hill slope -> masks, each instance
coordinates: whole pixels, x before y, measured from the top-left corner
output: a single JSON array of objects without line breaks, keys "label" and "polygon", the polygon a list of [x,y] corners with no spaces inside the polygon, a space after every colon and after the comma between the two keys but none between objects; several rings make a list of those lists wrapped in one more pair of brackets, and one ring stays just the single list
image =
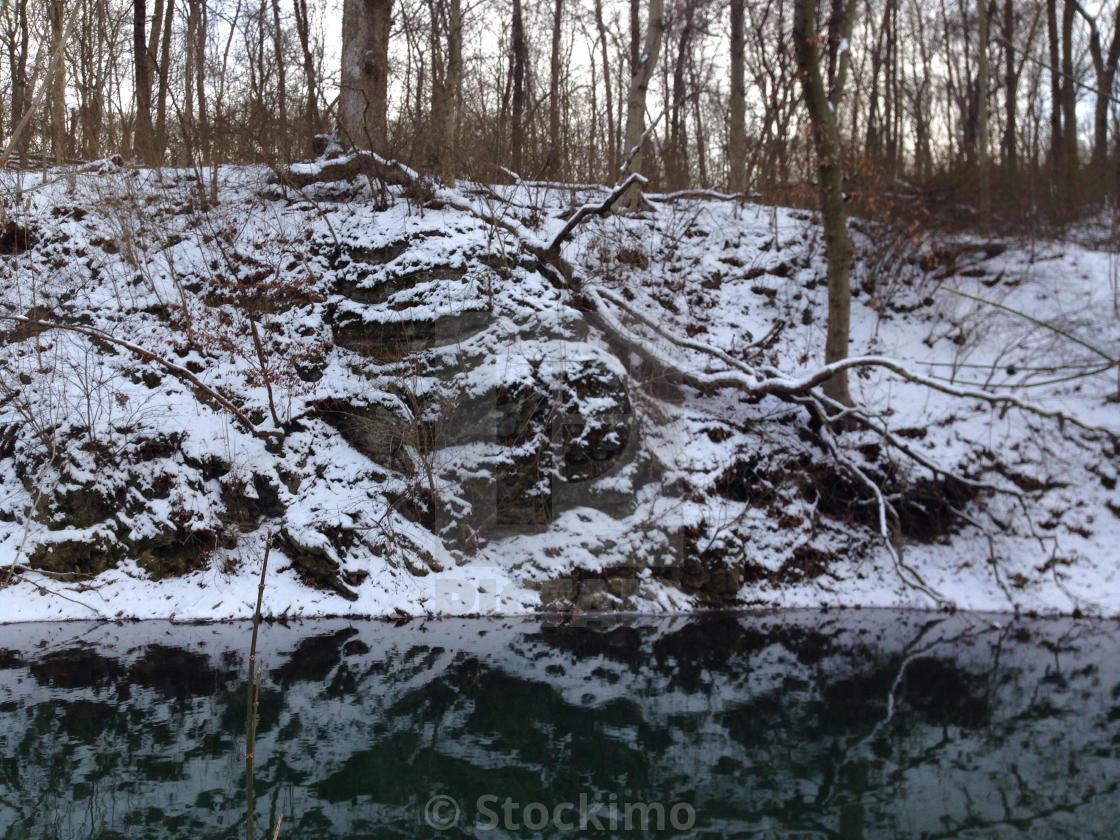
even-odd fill
[{"label": "hill slope", "polygon": [[[414,197],[345,180],[281,189],[255,168],[222,169],[218,206],[200,207],[191,173],[134,171],[106,164],[100,172],[59,173],[27,185],[0,238],[6,316],[0,377],[0,620],[107,617],[227,618],[250,613],[267,534],[274,543],[264,609],[275,615],[520,612],[543,608],[675,610],[707,605],[903,605],[1120,614],[1120,591],[1110,555],[1120,536],[1116,438],[923,387],[876,366],[853,373],[853,395],[885,425],[828,436],[798,402],[682,383],[588,320],[588,299],[557,281],[511,229],[548,243],[578,205],[604,197],[599,188],[475,187]],[[1106,359],[1120,339],[1114,259],[1102,250],[1070,244],[955,241],[902,249],[885,230],[854,223],[860,257],[855,282],[853,353],[891,356],[915,373],[965,389],[1010,392],[1093,425],[1116,429],[1116,372]],[[716,200],[665,197],[640,216],[592,216],[576,228],[561,252],[582,285],[609,304],[620,328],[701,379],[721,366],[705,348],[797,378],[820,368],[825,288],[819,231],[808,213]],[[898,512],[890,552],[879,535],[877,500],[859,476],[872,480]]]}]

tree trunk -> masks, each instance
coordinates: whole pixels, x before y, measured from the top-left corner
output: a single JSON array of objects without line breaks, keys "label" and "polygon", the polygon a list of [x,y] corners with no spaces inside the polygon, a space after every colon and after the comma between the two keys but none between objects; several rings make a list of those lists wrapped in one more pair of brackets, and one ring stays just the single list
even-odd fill
[{"label": "tree trunk", "polygon": [[560,177],[560,95],[562,23],[563,0],[554,0],[554,6],[550,60],[548,149],[545,170],[547,176],[554,179]]},{"label": "tree trunk", "polygon": [[[136,109],[136,118],[133,148],[137,157],[148,165],[154,164],[154,140],[152,118],[152,64],[148,50],[148,34],[146,28],[146,7],[145,0],[134,0],[133,42]],[[158,10],[152,24],[154,30],[160,21]]]},{"label": "tree trunk", "polygon": [[307,0],[293,0],[297,33],[300,44],[306,92],[304,111],[304,128],[309,141],[319,129],[319,114],[315,65],[310,38],[310,23]]},{"label": "tree trunk", "polygon": [[286,160],[289,156],[289,131],[287,115],[287,101],[285,59],[283,47],[283,34],[280,17],[279,0],[272,0],[273,39],[275,59],[277,66],[278,127],[279,133],[279,149],[282,157]]},{"label": "tree trunk", "polygon": [[181,132],[183,136],[183,164],[190,166],[195,156],[197,139],[194,122],[194,72],[195,51],[192,45],[195,43],[195,29],[197,22],[194,12],[193,0],[189,0],[186,12],[186,25],[184,57],[184,107],[180,114]]},{"label": "tree trunk", "polygon": [[159,70],[159,82],[157,100],[156,126],[155,130],[158,160],[162,161],[167,147],[167,102],[169,87],[170,56],[172,39],[172,28],[175,5],[174,0],[169,0],[166,4],[165,16],[162,31],[162,43],[160,51]]},{"label": "tree trunk", "polygon": [[1053,183],[1056,187],[1060,182],[1064,164],[1062,123],[1062,106],[1060,64],[1060,43],[1056,9],[1058,0],[1047,0],[1047,22],[1048,30],[1050,94],[1050,161],[1053,178]]},{"label": "tree trunk", "polygon": [[[624,138],[622,167],[625,175],[642,171],[644,136],[646,125],[645,118],[646,102],[649,84],[657,63],[664,26],[663,0],[650,0],[649,14],[644,49],[639,57],[632,77],[628,95],[626,127]],[[622,207],[633,210],[641,204],[640,188],[635,187],[619,202]]]},{"label": "tree trunk", "polygon": [[[852,255],[844,203],[840,137],[836,112],[844,79],[843,67],[837,64],[831,96],[826,92],[817,45],[819,40],[816,33],[816,0],[795,0],[793,38],[795,54],[817,158],[818,189],[827,260],[828,288],[828,318],[824,360],[828,364],[847,358],[850,328],[850,278]],[[851,404],[846,371],[824,382],[823,389],[827,397],[846,405]]]},{"label": "tree trunk", "polygon": [[732,192],[742,192],[746,190],[746,136],[745,119],[744,0],[730,0],[730,66],[731,76],[730,83],[728,160],[729,164],[729,187]]},{"label": "tree trunk", "polygon": [[456,183],[459,156],[457,148],[457,136],[462,89],[462,44],[463,24],[461,0],[449,0],[449,7],[447,41],[447,63],[444,82],[444,99],[445,113],[442,117],[442,144],[441,155],[443,180],[448,185],[454,187]]},{"label": "tree trunk", "polygon": [[[617,137],[618,129],[614,111],[613,98],[613,86],[611,68],[607,48],[608,37],[603,17],[602,0],[595,0],[594,8],[600,48],[606,109],[607,137],[607,151],[605,156],[608,178],[612,177],[617,170],[618,141]],[[516,5],[520,6],[520,0],[515,0]]]},{"label": "tree trunk", "polygon": [[1078,164],[1078,144],[1076,114],[1076,94],[1074,76],[1072,30],[1077,0],[1065,0],[1063,9],[1062,28],[1061,98],[1062,110],[1062,125],[1063,131],[1062,144],[1064,181],[1067,189],[1067,198],[1072,190]]},{"label": "tree trunk", "polygon": [[666,179],[668,188],[673,190],[682,189],[687,186],[688,166],[685,126],[686,112],[686,92],[685,69],[691,47],[693,3],[687,3],[685,12],[686,16],[680,31],[672,77],[672,97],[670,114],[669,141],[665,156]]},{"label": "tree trunk", "polygon": [[691,96],[693,107],[693,118],[695,133],[697,169],[698,182],[703,188],[710,185],[708,172],[707,151],[707,142],[703,125],[703,117],[701,104],[702,92],[700,73],[693,60],[690,64],[690,78]]},{"label": "tree trunk", "polygon": [[978,63],[976,84],[977,90],[977,113],[976,134],[977,160],[979,179],[979,201],[981,212],[986,215],[990,210],[990,181],[989,113],[988,102],[989,62],[988,54],[989,38],[989,25],[988,0],[976,0],[978,31]]},{"label": "tree trunk", "polygon": [[630,73],[632,77],[638,72],[641,55],[640,0],[630,0],[629,9],[630,39],[629,43],[630,55]]},{"label": "tree trunk", "polygon": [[[9,56],[12,107],[10,123],[10,131],[14,137],[28,106],[28,97],[27,62],[29,46],[29,29],[27,15],[27,0],[17,0],[15,8],[17,34],[13,35],[12,47]],[[21,155],[21,164],[26,154],[28,141],[26,131],[16,137],[16,150]]]},{"label": "tree trunk", "polygon": [[354,147],[387,152],[388,45],[391,22],[392,0],[345,0],[343,8],[341,80],[339,100],[339,128],[343,140]]},{"label": "tree trunk", "polygon": [[201,163],[209,163],[211,156],[211,141],[205,82],[206,78],[207,7],[206,0],[191,0],[196,19],[194,48],[196,57],[194,62],[196,93],[196,104],[198,112],[197,129],[197,140]]},{"label": "tree trunk", "polygon": [[65,13],[63,0],[50,0],[48,11],[50,30],[50,54],[55,64],[50,79],[50,104],[49,108],[50,118],[51,148],[56,164],[61,164],[66,156],[68,132],[67,128],[65,95],[67,78],[65,55],[60,55],[55,59],[62,47]]},{"label": "tree trunk", "polygon": [[1085,20],[1090,28],[1090,38],[1089,47],[1096,78],[1096,90],[1094,104],[1094,128],[1091,164],[1095,172],[1102,174],[1107,160],[1107,131],[1110,106],[1112,101],[1112,91],[1120,55],[1120,2],[1116,7],[1112,38],[1107,55],[1104,52],[1099,30],[1095,18],[1089,16],[1082,6],[1077,5],[1076,10]]},{"label": "tree trunk", "polygon": [[511,27],[511,69],[512,83],[511,142],[511,164],[513,171],[520,173],[524,163],[523,159],[525,135],[524,131],[525,107],[525,82],[527,53],[521,0],[513,0],[513,15]]},{"label": "tree trunk", "polygon": [[1018,75],[1015,65],[1015,56],[1013,44],[1015,23],[1014,10],[1014,0],[1005,0],[1002,33],[1004,48],[1005,122],[1003,144],[1003,164],[1009,175],[1013,175],[1018,171],[1017,132]]}]

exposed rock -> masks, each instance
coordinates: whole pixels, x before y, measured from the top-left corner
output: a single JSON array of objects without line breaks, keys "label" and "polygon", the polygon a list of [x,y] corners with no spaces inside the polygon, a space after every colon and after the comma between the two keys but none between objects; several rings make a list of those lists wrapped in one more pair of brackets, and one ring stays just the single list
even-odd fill
[{"label": "exposed rock", "polygon": [[431,450],[473,442],[491,442],[516,445],[530,438],[546,419],[550,406],[549,395],[538,385],[519,378],[511,382],[497,382],[479,393],[441,393],[441,403],[427,406],[422,414],[425,432],[425,448]]},{"label": "exposed rock", "polygon": [[541,604],[547,608],[573,608],[586,612],[606,612],[632,609],[640,587],[636,568],[615,568],[601,574],[593,574],[577,569],[572,576],[546,580],[540,584]]},{"label": "exposed rock", "polygon": [[39,517],[52,531],[70,528],[88,528],[114,516],[120,505],[122,494],[119,487],[110,489],[91,482],[79,485],[62,485],[45,503]]},{"label": "exposed rock", "polygon": [[151,578],[156,579],[185,574],[205,567],[210,552],[220,545],[228,548],[233,546],[234,542],[209,529],[192,530],[180,525],[169,524],[158,535],[132,543],[128,550],[129,555],[137,558],[138,565],[146,571]]},{"label": "exposed rock", "polygon": [[29,565],[33,568],[60,574],[76,574],[93,576],[115,566],[126,554],[126,546],[119,541],[109,536],[100,534],[40,543],[30,552]]},{"label": "exposed rock", "polygon": [[412,319],[405,317],[391,321],[364,321],[359,314],[348,311],[335,319],[334,338],[336,344],[380,363],[395,362],[416,351],[463,341],[486,327],[492,317],[481,301],[478,308],[465,308],[459,312],[443,314],[432,318]]},{"label": "exposed rock", "polygon": [[285,527],[274,539],[274,544],[288,556],[300,577],[308,584],[333,591],[350,601],[357,600],[357,595],[342,582],[338,563],[324,546],[317,544],[309,544],[294,538]]},{"label": "exposed rock", "polygon": [[279,498],[279,490],[267,476],[255,472],[248,481],[239,476],[230,477],[223,481],[221,487],[222,502],[226,505],[221,519],[247,532],[255,529],[263,518],[281,516],[285,509]]},{"label": "exposed rock", "polygon": [[414,471],[415,466],[405,447],[416,443],[415,423],[406,414],[402,406],[398,411],[381,403],[372,403],[364,405],[336,400],[330,400],[319,403],[320,416],[337,429],[350,445],[381,466],[410,474]]},{"label": "exposed rock", "polygon": [[9,220],[0,231],[0,254],[13,255],[20,254],[28,250],[37,242],[37,238],[32,231],[14,221]]},{"label": "exposed rock", "polygon": [[360,280],[340,283],[338,287],[340,293],[354,302],[369,305],[383,304],[399,293],[413,289],[419,284],[442,280],[447,281],[461,281],[467,273],[465,269],[448,266],[436,266],[391,275],[372,286],[362,285]]}]

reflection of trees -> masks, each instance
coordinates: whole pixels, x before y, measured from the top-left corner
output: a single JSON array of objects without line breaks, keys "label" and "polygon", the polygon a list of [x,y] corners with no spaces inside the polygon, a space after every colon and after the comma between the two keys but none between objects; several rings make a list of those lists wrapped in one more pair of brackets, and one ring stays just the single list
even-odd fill
[{"label": "reflection of trees", "polygon": [[[722,836],[801,831],[817,836],[1044,834],[1077,821],[1079,837],[1115,809],[1120,716],[1110,711],[1120,668],[1117,640],[1099,625],[1038,623],[1003,629],[943,615],[923,621],[882,615],[809,615],[575,625],[555,622],[433,636],[432,626],[408,625],[380,636],[368,626],[337,626],[309,634],[267,659],[270,680],[262,694],[258,790],[285,815],[285,837],[382,830],[389,836],[411,836],[418,828],[418,810],[431,792],[447,792],[469,806],[487,792],[528,801],[556,802],[616,793],[633,801],[689,801],[696,807],[700,826]],[[148,836],[226,836],[243,809],[240,758],[244,705],[240,653],[227,648],[181,649],[164,639],[132,650],[113,651],[87,646],[6,656],[0,677],[0,823],[11,837],[96,835],[131,820]]]}]

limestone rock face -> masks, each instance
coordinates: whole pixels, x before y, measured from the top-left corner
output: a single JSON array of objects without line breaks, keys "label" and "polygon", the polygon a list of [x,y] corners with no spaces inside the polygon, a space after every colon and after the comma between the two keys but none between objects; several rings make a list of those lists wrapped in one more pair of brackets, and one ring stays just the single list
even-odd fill
[{"label": "limestone rock face", "polygon": [[[396,394],[390,402],[338,401],[324,407],[324,416],[349,442],[377,463],[410,476],[414,498],[400,509],[453,547],[468,550],[494,538],[543,530],[565,509],[619,500],[593,488],[596,480],[616,472],[634,459],[638,434],[624,373],[610,354],[587,343],[579,314],[559,302],[544,312],[530,301],[517,301],[517,287],[502,278],[510,269],[499,254],[475,254],[457,263],[418,264],[409,247],[396,242],[378,248],[347,248],[341,262],[345,279],[336,286],[341,298],[334,306],[333,324],[335,344],[356,354],[354,366],[372,378],[383,377]],[[430,249],[439,237],[423,234],[412,246]],[[493,294],[502,283],[504,298]]]}]

